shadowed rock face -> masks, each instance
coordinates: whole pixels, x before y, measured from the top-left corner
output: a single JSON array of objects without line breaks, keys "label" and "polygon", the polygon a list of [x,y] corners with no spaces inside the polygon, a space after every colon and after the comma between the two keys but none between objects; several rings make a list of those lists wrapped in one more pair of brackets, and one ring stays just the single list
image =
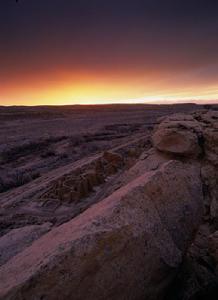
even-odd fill
[{"label": "shadowed rock face", "polygon": [[173,278],[176,269],[179,265],[186,250],[191,241],[201,219],[203,199],[199,168],[174,161],[170,161],[162,166],[158,171],[146,173],[126,185],[101,202],[71,221],[53,230],[41,238],[2,267],[0,274],[1,290],[0,299],[88,299],[158,299],[163,296],[165,290]]},{"label": "shadowed rock face", "polygon": [[201,111],[196,112],[191,115],[175,115],[165,118],[156,128],[153,138],[153,145],[160,155],[167,153],[168,157],[172,155],[175,158],[194,164],[197,160],[200,164],[201,174],[204,196],[204,214],[202,222],[195,239],[189,249],[177,275],[166,297],[167,300],[176,300],[217,299],[218,287],[218,233],[218,173],[217,169],[218,159],[218,111]]}]

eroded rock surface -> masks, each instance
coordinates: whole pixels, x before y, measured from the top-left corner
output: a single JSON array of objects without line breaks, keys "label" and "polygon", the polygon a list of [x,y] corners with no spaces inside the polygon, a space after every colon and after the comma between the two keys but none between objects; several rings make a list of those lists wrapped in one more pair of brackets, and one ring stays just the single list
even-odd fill
[{"label": "eroded rock surface", "polygon": [[152,138],[154,147],[161,151],[174,154],[186,156],[197,156],[201,153],[202,149],[199,145],[199,140],[201,137],[201,126],[192,116],[182,115],[179,114],[174,116],[168,117],[161,122],[154,134]]},{"label": "eroded rock surface", "polygon": [[[217,256],[218,234],[218,173],[217,169],[218,159],[218,111],[198,111],[190,114],[177,114],[163,118],[156,127],[152,139],[153,148],[147,143],[139,142],[97,155],[84,164],[79,164],[71,171],[56,178],[45,188],[33,193],[36,196],[34,200],[39,207],[38,213],[45,211],[51,217],[51,210],[57,219],[72,209],[65,221],[53,222],[53,229],[28,246],[21,238],[22,248],[7,259],[0,269],[0,299],[12,300],[35,299],[61,300],[70,299],[77,300],[84,299],[145,300],[183,300],[216,299],[218,291],[218,260]],[[9,197],[10,209],[14,205],[19,206],[19,201]],[[19,200],[28,205],[32,200],[20,196]],[[14,234],[13,229],[1,238],[6,240],[9,236]],[[4,210],[9,206],[5,201]]]},{"label": "eroded rock surface", "polygon": [[31,225],[19,228],[14,229],[9,232],[0,238],[0,266],[7,262],[8,260],[27,247],[31,245],[33,241],[38,239],[41,236],[50,230],[52,224],[50,223],[44,223],[46,224],[38,225]]},{"label": "eroded rock surface", "polygon": [[0,272],[1,292],[1,299],[46,299],[122,299],[157,299],[163,295],[166,288],[173,278],[176,269],[179,265],[185,252],[191,241],[201,219],[203,197],[201,190],[200,172],[198,167],[183,164],[174,160],[163,165],[158,171],[146,173],[120,189],[104,200],[91,208],[78,217],[46,234],[31,246],[15,257],[2,267]]},{"label": "eroded rock surface", "polygon": [[179,300],[213,299],[217,299],[218,287],[217,259],[216,258],[218,219],[218,173],[217,169],[218,159],[218,111],[200,111],[189,115],[176,115],[165,118],[156,128],[153,138],[153,145],[158,151],[159,155],[166,154],[175,158],[192,163],[199,162],[201,167],[201,178],[203,187],[204,199],[204,214],[202,222],[197,235],[187,253],[180,270],[170,289],[166,299]]}]

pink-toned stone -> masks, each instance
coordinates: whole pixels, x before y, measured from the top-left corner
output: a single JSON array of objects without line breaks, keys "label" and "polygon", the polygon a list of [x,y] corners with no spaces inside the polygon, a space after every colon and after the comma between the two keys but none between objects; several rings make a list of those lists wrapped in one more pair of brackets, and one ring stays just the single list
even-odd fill
[{"label": "pink-toned stone", "polygon": [[186,250],[192,240],[201,218],[202,210],[202,191],[199,168],[174,161],[167,162],[157,171],[145,173],[86,211],[74,219],[52,230],[5,264],[0,270],[0,299],[9,300],[33,299],[62,300],[94,300],[155,299],[162,299],[165,289],[171,282]]}]

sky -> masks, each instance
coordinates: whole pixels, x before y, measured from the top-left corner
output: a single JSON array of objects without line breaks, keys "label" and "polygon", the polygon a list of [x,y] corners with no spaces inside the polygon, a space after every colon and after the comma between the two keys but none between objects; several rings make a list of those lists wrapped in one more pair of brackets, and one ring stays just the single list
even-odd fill
[{"label": "sky", "polygon": [[106,0],[17,0],[0,0],[0,105],[25,105],[52,104],[57,105],[68,104],[125,103],[218,102],[218,1],[202,0]]}]

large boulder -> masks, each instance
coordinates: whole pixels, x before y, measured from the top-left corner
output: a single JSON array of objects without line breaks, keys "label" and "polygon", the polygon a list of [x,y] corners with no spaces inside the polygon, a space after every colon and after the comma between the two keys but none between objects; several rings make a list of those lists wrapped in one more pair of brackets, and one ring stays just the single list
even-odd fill
[{"label": "large boulder", "polygon": [[202,151],[200,144],[201,141],[202,131],[200,124],[190,115],[173,115],[173,116],[165,118],[157,127],[152,137],[153,144],[156,149],[162,152],[183,156],[197,157]]},{"label": "large boulder", "polygon": [[66,300],[92,300],[157,299],[162,299],[166,288],[171,282],[186,250],[192,241],[201,219],[203,198],[199,167],[190,165],[175,161],[169,161],[156,171],[145,173],[118,190],[74,219],[52,230],[2,266],[0,270],[0,299],[9,300],[33,299]]}]

